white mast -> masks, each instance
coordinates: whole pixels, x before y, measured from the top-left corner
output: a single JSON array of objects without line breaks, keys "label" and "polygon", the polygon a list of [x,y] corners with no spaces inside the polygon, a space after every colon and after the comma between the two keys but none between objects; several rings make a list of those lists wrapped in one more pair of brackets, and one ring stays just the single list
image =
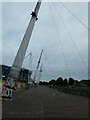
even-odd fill
[{"label": "white mast", "polygon": [[30,53],[30,62],[29,60],[30,64],[30,69],[32,72],[32,53]]},{"label": "white mast", "polygon": [[29,55],[30,57],[29,62],[29,66],[28,64],[29,68],[28,78],[28,82],[30,82],[31,78],[32,71],[31,73],[32,69],[32,53],[30,51]]},{"label": "white mast", "polygon": [[29,41],[31,37],[32,32],[34,27],[35,22],[38,18],[37,17],[41,3],[41,0],[38,0],[38,1],[34,10],[35,11],[31,13],[32,16],[28,26],[26,30],[25,34],[22,41],[18,51],[17,53],[14,61],[10,72],[9,75],[9,76],[18,78],[19,72],[23,63],[26,52],[29,42]]}]

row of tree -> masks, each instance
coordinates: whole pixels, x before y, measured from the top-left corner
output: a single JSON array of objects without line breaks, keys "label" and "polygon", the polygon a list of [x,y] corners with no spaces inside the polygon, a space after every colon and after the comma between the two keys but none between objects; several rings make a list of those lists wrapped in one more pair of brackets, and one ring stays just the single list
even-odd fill
[{"label": "row of tree", "polygon": [[[51,81],[47,82],[43,81],[45,82],[40,81],[39,84],[42,85],[56,85],[65,86],[70,85],[70,86],[74,85],[74,84],[76,80],[75,80],[72,78],[66,79],[68,78],[62,79],[64,78],[61,77],[57,78],[57,80],[53,79]],[[77,82],[78,82],[78,81],[77,80]]]}]

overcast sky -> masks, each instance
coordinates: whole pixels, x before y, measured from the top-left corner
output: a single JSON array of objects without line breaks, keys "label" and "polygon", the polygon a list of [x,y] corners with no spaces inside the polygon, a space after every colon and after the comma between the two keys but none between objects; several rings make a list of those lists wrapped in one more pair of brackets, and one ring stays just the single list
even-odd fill
[{"label": "overcast sky", "polygon": [[[40,55],[40,53],[42,49],[44,50],[41,63],[43,63],[43,67],[42,80],[51,80],[52,78],[56,79],[60,76],[64,78],[66,77],[67,78],[72,77],[76,79],[87,79],[88,77],[88,68],[87,70],[88,64],[88,30],[73,16],[61,5],[61,3],[54,2],[54,3],[43,2],[40,9],[38,17],[38,21],[36,23],[34,27],[33,33],[28,47],[26,55],[31,52],[32,52],[32,69],[34,70],[36,69],[36,65]],[[11,66],[14,60],[16,54],[21,42],[26,29],[30,20],[31,16],[31,12],[34,8],[36,4],[35,2],[3,2],[2,5],[2,34],[3,44],[2,42],[3,50],[2,48],[3,57],[2,64],[9,65]],[[74,13],[88,28],[88,3],[84,2],[65,2],[64,5]],[[30,64],[29,61],[29,57],[25,59],[22,67],[29,68]],[[65,25],[68,31],[69,31],[70,35],[68,35],[67,30],[66,32]],[[63,25],[62,20],[63,18],[64,23]]]}]

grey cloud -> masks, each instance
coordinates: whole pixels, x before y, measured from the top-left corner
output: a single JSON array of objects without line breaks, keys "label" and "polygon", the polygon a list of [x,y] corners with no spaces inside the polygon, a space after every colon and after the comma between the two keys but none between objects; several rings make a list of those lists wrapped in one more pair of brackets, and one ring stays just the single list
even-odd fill
[{"label": "grey cloud", "polygon": [[[52,5],[52,3],[43,3],[40,9],[39,15],[38,18],[39,18],[35,25],[31,39],[27,50],[27,55],[31,50],[33,54],[33,69],[35,70],[36,65],[42,48],[44,49],[44,51],[42,61],[43,62],[45,71],[43,71],[43,73],[42,80],[46,79],[47,80],[58,77],[60,75],[64,77],[69,77],[67,71],[66,65],[62,51],[65,50],[64,51],[65,56],[68,66],[69,69],[72,75],[72,77],[76,77],[78,79],[87,78],[87,70],[85,69],[81,59],[73,43],[66,32],[60,19],[55,12],[56,12],[53,8],[53,12],[50,11],[49,5]],[[34,7],[35,7],[35,3],[3,3],[3,31],[3,63],[5,64],[12,65],[12,63],[15,57],[17,51],[19,47],[24,34],[29,22],[30,18],[30,14]],[[85,60],[86,63],[87,61],[87,40],[88,42],[87,34],[87,30],[79,23],[69,14],[67,14],[66,10],[62,9],[62,7],[60,7],[58,3],[54,4],[61,10],[60,12],[62,17],[63,17],[65,24],[66,22],[67,27],[71,34],[81,54]],[[73,11],[74,11],[85,24],[87,24],[87,12],[86,14],[87,8],[87,4],[81,3],[64,3]],[[28,67],[28,62],[27,62],[29,59],[25,60],[24,63],[23,68],[24,66]],[[61,39],[61,41],[59,40],[59,39],[56,32],[56,27],[57,29]],[[56,25],[55,27],[51,12],[55,17],[55,21]],[[62,42],[62,46],[61,47],[60,41]],[[57,18],[58,20],[60,22],[57,22]]]}]

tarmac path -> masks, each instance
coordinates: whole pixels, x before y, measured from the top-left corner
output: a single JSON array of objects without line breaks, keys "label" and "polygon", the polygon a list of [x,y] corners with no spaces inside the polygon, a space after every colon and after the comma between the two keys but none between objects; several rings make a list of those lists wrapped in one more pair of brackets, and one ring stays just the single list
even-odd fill
[{"label": "tarmac path", "polygon": [[88,99],[89,98],[85,97],[74,95],[63,93],[54,89],[48,88],[49,87],[38,86],[38,87],[25,90],[14,93],[13,100],[11,101],[2,101],[2,114],[3,118],[88,118]]}]

